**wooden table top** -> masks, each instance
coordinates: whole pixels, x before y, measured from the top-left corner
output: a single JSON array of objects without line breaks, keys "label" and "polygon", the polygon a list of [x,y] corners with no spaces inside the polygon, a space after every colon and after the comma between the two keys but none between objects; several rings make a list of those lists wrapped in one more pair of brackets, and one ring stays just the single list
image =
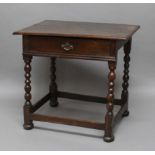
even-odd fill
[{"label": "wooden table top", "polygon": [[71,37],[88,38],[107,39],[124,40],[128,40],[139,28],[141,26],[135,25],[118,24],[106,23],[100,23],[82,22],[62,21],[50,20],[46,20],[39,23],[18,31],[17,31],[12,34],[27,35],[31,35],[48,36],[52,36]]}]

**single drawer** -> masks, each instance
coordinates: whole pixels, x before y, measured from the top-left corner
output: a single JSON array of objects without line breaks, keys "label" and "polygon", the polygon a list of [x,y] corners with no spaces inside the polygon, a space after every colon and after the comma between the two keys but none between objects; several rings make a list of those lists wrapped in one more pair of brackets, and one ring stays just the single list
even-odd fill
[{"label": "single drawer", "polygon": [[114,50],[112,44],[113,44],[112,41],[105,40],[101,39],[73,38],[63,37],[40,36],[24,36],[23,38],[23,42],[24,52],[26,53],[30,53],[36,55],[52,56],[63,57],[83,58],[108,58],[114,56]]}]

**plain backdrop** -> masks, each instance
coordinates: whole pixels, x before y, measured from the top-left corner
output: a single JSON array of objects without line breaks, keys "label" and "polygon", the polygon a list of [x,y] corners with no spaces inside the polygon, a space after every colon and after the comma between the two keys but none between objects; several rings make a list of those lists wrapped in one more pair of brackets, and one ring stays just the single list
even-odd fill
[{"label": "plain backdrop", "polygon": [[[155,121],[154,117],[155,101],[155,50],[155,14],[155,4],[0,4],[0,150],[155,150]],[[97,130],[53,124],[34,122],[36,128],[30,131],[26,131],[22,128],[23,120],[22,107],[24,103],[24,73],[23,69],[24,65],[22,58],[22,36],[13,36],[12,33],[17,30],[41,21],[46,19],[76,21],[83,21],[113,23],[136,24],[141,26],[140,30],[133,36],[132,52],[131,53],[130,71],[129,104],[130,116],[121,121],[114,132],[116,140],[112,143],[105,143],[102,139],[104,132]],[[107,77],[108,71],[106,62],[77,60],[57,59],[57,81],[59,90],[101,96],[106,96],[107,92]],[[50,78],[49,58],[34,57],[32,63],[32,87],[33,103],[39,99],[48,92]],[[68,109],[73,108],[76,115],[80,117],[88,111],[88,116],[95,117],[98,113],[97,109],[102,111],[98,104],[91,104],[79,101],[80,107],[77,101],[72,101],[64,100],[61,105],[59,113],[63,113],[63,105],[67,104]],[[115,96],[119,98],[122,89],[121,87],[123,68],[123,50],[120,48],[117,67],[117,74],[115,92]],[[45,112],[52,110],[48,105],[44,109]],[[104,121],[104,116],[100,115]],[[66,103],[71,103],[70,105]]]}]

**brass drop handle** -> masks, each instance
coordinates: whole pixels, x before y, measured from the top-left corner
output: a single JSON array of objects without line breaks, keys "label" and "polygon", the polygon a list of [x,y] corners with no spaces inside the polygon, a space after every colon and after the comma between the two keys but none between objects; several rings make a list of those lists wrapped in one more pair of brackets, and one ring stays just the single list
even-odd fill
[{"label": "brass drop handle", "polygon": [[73,45],[67,42],[63,44],[61,44],[62,49],[66,51],[74,50],[72,49],[74,48]]}]

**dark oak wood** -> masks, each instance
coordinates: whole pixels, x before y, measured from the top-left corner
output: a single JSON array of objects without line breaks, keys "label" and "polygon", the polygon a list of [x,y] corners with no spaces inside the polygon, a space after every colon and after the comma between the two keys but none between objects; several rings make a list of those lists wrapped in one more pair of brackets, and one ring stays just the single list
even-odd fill
[{"label": "dark oak wood", "polygon": [[129,79],[129,69],[130,55],[129,56],[131,49],[131,44],[132,40],[131,39],[125,44],[124,49],[124,54],[125,52],[124,60],[124,69],[123,82],[122,86],[123,88],[121,96],[122,102],[122,103],[127,104],[126,109],[126,110],[123,115],[123,116],[127,116],[129,115],[128,106],[128,93],[129,81],[128,83]]},{"label": "dark oak wood", "polygon": [[126,104],[128,103],[124,104],[123,103],[123,107],[122,105],[120,109],[118,112],[114,118],[113,116],[112,127],[116,127],[114,126],[122,119],[122,115],[124,118],[124,113],[125,113],[128,105]]},{"label": "dark oak wood", "polygon": [[120,40],[128,40],[139,28],[139,26],[135,25],[120,24],[106,23],[101,23],[83,22],[63,21],[50,20],[46,20],[44,21],[26,28],[19,31],[14,32],[14,34],[26,35],[43,36],[57,36],[62,37],[89,38],[109,39]]},{"label": "dark oak wood", "polygon": [[116,63],[114,62],[108,62],[109,69],[110,71],[108,76],[109,84],[108,82],[108,87],[107,102],[108,100],[107,105],[107,112],[105,118],[105,128],[104,141],[109,142],[113,141],[114,139],[113,133],[112,130],[113,113],[114,99],[114,82],[116,74],[115,75]]},{"label": "dark oak wood", "polygon": [[56,63],[55,61],[57,60],[53,57],[51,59],[51,77],[50,92],[50,104],[53,108],[54,107],[58,106],[57,94],[57,90],[56,77],[56,65],[55,67]]},{"label": "dark oak wood", "polygon": [[31,94],[31,79],[30,81],[31,73],[30,75],[31,69],[31,62],[32,56],[28,56],[24,55],[23,57],[25,64],[24,70],[25,72],[25,88],[24,86],[25,92],[25,100],[26,100],[23,108],[24,110],[24,128],[28,130],[33,128],[33,124],[31,118],[30,120],[30,115],[32,111],[31,110],[32,108],[31,97],[32,99]]},{"label": "dark oak wood", "polygon": [[[25,54],[31,55],[35,55],[53,57],[72,58],[90,59],[105,60],[110,60],[115,61],[115,60],[117,53],[118,47],[119,49],[118,41],[113,40],[109,41],[110,40],[93,39],[75,38],[56,37],[42,36],[24,36],[23,39],[23,50]],[[71,46],[72,48],[68,50],[67,49],[64,45],[68,45],[68,47]]]},{"label": "dark oak wood", "polygon": [[[62,98],[66,98],[70,99],[79,100],[91,102],[93,102],[105,104],[107,103],[107,98],[103,97],[92,96],[86,95],[77,94],[71,93],[66,92],[58,91],[57,96],[58,94],[58,97]],[[114,99],[114,104],[117,105],[122,105],[122,100],[120,99]]]},{"label": "dark oak wood", "polygon": [[[114,139],[113,128],[121,118],[129,115],[128,108],[128,97],[129,75],[129,66],[132,35],[140,28],[136,25],[117,24],[99,23],[81,22],[53,21],[47,20],[40,23],[31,26],[22,30],[14,32],[14,34],[19,34],[23,36],[23,57],[25,64],[25,99],[26,101],[24,107],[24,129],[33,129],[33,121],[39,121],[72,125],[98,129],[105,130],[103,139],[107,142],[112,142]],[[109,66],[108,85],[108,92],[107,97],[101,97],[77,94],[59,91],[57,87],[56,80],[56,59],[59,58],[85,59],[92,60],[100,60],[107,61]],[[106,104],[107,111],[105,117],[105,123],[99,123],[92,121],[67,118],[37,114],[36,111],[42,106],[49,100],[52,107],[56,107],[58,104],[58,98],[64,98],[80,100]],[[51,80],[50,85],[49,93],[37,102],[36,104],[32,105],[31,100],[31,79],[30,81],[31,73],[31,60],[33,56],[39,56],[50,57],[51,62],[50,70],[51,74],[50,79]],[[115,99],[114,94],[114,82],[116,75],[115,71],[117,63],[118,51],[122,47],[124,47],[124,70],[121,99]],[[120,109],[118,113],[114,117],[113,110],[115,105],[119,105]]]},{"label": "dark oak wood", "polygon": [[37,121],[49,122],[54,123],[64,124],[78,126],[90,128],[99,129],[104,130],[104,123],[98,123],[91,121],[84,120],[74,119],[66,118],[62,117],[50,116],[38,114],[31,114],[31,119]]},{"label": "dark oak wood", "polygon": [[49,93],[41,99],[35,104],[32,106],[32,108],[31,112],[35,112],[37,110],[47,102],[50,98],[51,94]]}]

